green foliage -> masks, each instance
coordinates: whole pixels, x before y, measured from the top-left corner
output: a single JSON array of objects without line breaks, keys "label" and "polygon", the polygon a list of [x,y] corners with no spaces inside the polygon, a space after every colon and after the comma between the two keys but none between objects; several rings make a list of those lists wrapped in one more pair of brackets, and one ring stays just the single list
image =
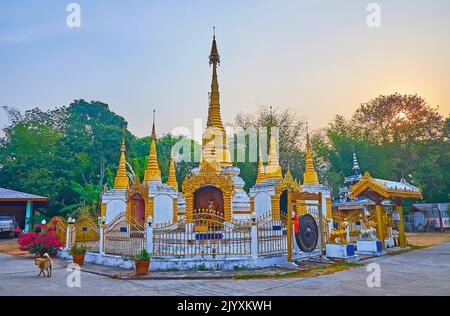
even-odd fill
[{"label": "green foliage", "polygon": [[[97,209],[97,205],[84,196],[72,188],[74,182],[86,186],[87,191],[107,182],[111,183],[111,177],[106,173],[107,167],[115,172],[119,158],[122,130],[127,125],[124,119],[110,111],[107,105],[100,102],[87,102],[83,100],[76,100],[68,107],[64,107],[44,112],[38,109],[27,111],[23,114],[12,108],[5,108],[12,123],[3,130],[5,134],[0,143],[0,183],[2,187],[28,192],[49,197],[49,206],[44,215],[48,217],[58,214],[58,211],[74,204],[81,204]],[[133,143],[134,137],[127,131],[126,136],[127,141]]]},{"label": "green foliage", "polygon": [[438,202],[447,201],[450,190],[450,182],[446,175],[450,174],[450,145],[448,139],[448,123],[438,114],[436,110],[427,105],[424,100],[417,96],[404,96],[396,94],[389,96],[382,96],[361,105],[349,122],[340,116],[336,116],[326,129],[315,135],[313,139],[313,148],[316,159],[322,161],[326,167],[322,170],[322,175],[332,187],[336,195],[345,175],[351,175],[353,149],[356,153],[362,172],[369,171],[372,176],[385,179],[399,180],[403,177],[409,182],[423,189],[424,200],[428,202]]},{"label": "green foliage", "polygon": [[139,261],[149,261],[150,259],[150,255],[146,249],[142,249],[140,253],[135,256],[134,260]]},{"label": "green foliage", "polygon": [[[74,215],[84,212],[97,217],[99,210],[99,195],[105,187],[112,188],[119,161],[121,140],[124,128],[127,152],[127,170],[131,180],[135,175],[142,181],[148,160],[151,137],[136,138],[126,129],[127,122],[109,109],[108,105],[97,101],[76,100],[68,106],[46,111],[34,109],[21,113],[13,108],[5,108],[11,123],[4,130],[4,135],[0,140],[0,186],[12,189],[49,197],[49,206],[44,210],[39,210],[34,219],[38,223],[55,215]],[[352,174],[352,154],[356,151],[362,172],[368,171],[375,177],[398,180],[402,177],[423,189],[426,202],[442,202],[450,199],[450,117],[443,118],[419,96],[404,96],[395,94],[390,96],[382,96],[361,105],[349,121],[339,115],[324,129],[311,133],[313,156],[321,182],[330,185],[336,194],[343,182],[344,176]],[[234,123],[234,127],[266,127],[270,122],[280,128],[280,160],[284,173],[289,168],[295,178],[302,179],[304,170],[305,122],[296,119],[292,111],[275,109],[271,112],[268,107],[261,107],[256,115],[239,114]],[[194,151],[199,152],[200,145],[189,139],[176,138],[169,134],[157,140],[158,161],[163,181],[167,180],[172,145],[181,140],[187,143],[192,159]],[[246,181],[246,191],[256,182],[257,162],[238,162],[242,178]],[[176,174],[180,188],[185,177],[198,163],[186,161],[176,161]],[[250,141],[247,136],[243,150],[247,150]],[[237,148],[232,154],[237,155]]]},{"label": "green foliage", "polygon": [[86,254],[87,250],[87,247],[85,245],[81,245],[75,244],[70,248],[69,253],[71,254],[69,255],[76,256],[80,254]]},{"label": "green foliage", "polygon": [[[237,115],[232,126],[245,130],[252,128],[259,131],[259,136],[264,136],[269,142],[272,125],[278,127],[279,139],[279,160],[284,172],[289,169],[295,178],[302,179],[304,171],[304,164],[298,162],[304,161],[304,154],[303,150],[306,139],[306,122],[296,119],[295,114],[289,109],[280,110],[279,108],[270,108],[266,106],[261,106],[256,115],[241,113]],[[245,155],[246,161],[235,163],[241,169],[241,177],[246,181],[245,188],[247,190],[254,185],[256,178],[258,165],[255,161],[250,162],[249,152],[250,144],[250,138],[247,134],[245,137],[245,144],[240,144],[235,148],[232,154],[235,158],[239,155]],[[263,157],[263,161],[267,162],[267,153],[262,152]],[[258,147],[262,140],[258,136]]]}]

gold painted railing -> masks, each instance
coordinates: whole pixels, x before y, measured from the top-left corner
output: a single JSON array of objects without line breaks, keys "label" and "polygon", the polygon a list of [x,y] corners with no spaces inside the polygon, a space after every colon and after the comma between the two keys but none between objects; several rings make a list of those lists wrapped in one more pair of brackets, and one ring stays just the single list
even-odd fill
[{"label": "gold painted railing", "polygon": [[207,257],[214,258],[218,256],[251,255],[251,229],[250,222],[226,222],[223,216],[219,212],[211,210],[196,210],[194,213],[194,224],[187,224],[184,218],[177,223],[171,225],[167,224],[156,226],[153,232],[153,256],[178,256]]},{"label": "gold painted railing", "polygon": [[59,216],[54,216],[49,222],[49,227],[53,227],[55,232],[57,235],[59,240],[63,246],[64,247],[66,243],[67,230],[68,226],[67,220],[63,217]]},{"label": "gold painted railing", "polygon": [[282,253],[287,251],[287,237],[286,220],[286,216],[284,215],[281,216],[281,220],[272,220],[272,212],[268,212],[257,218],[258,254],[267,254]]},{"label": "gold painted railing", "polygon": [[135,219],[128,216],[124,213],[122,213],[112,220],[108,225],[104,226],[103,251],[107,254],[130,256],[134,256],[143,250],[146,245],[146,230],[144,226],[138,223]]},{"label": "gold painted railing", "polygon": [[92,252],[99,252],[99,247],[100,237],[99,230],[98,219],[85,215],[84,216],[80,216],[76,222],[72,227],[72,235],[76,236],[71,240],[70,247],[73,243],[85,245],[88,250]]}]

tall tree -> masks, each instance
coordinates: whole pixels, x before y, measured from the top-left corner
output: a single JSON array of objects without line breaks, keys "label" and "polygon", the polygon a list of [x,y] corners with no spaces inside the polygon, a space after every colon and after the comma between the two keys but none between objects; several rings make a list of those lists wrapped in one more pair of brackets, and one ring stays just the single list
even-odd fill
[{"label": "tall tree", "polygon": [[[278,108],[273,108],[266,106],[260,106],[256,115],[243,113],[239,113],[236,117],[232,125],[236,128],[248,129],[250,127],[264,131],[268,126],[267,135],[267,140],[269,139],[270,131],[270,126],[278,128],[279,134],[279,151],[280,163],[285,172],[289,168],[294,176],[298,178],[302,178],[304,170],[304,165],[300,162],[304,161],[304,154],[303,149],[305,145],[306,137],[306,125],[305,121],[298,119],[293,111],[289,109],[282,110]],[[241,174],[246,182],[246,186],[252,186],[256,178],[257,162],[250,163],[246,162],[237,164],[241,169]],[[248,151],[249,142],[247,141],[246,146],[236,149]]]},{"label": "tall tree", "polygon": [[411,142],[437,140],[442,138],[443,132],[442,128],[444,121],[443,117],[438,113],[438,108],[432,108],[422,97],[415,95],[403,95],[396,93],[388,96],[382,95],[375,99],[361,105],[353,116],[352,121],[352,125],[362,134],[361,136],[375,143],[381,143],[394,142],[398,144],[411,143]]}]

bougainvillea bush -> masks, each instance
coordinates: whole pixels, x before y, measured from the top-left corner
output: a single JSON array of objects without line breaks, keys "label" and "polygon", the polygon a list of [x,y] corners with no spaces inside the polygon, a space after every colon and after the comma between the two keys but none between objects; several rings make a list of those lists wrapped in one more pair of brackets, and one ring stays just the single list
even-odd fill
[{"label": "bougainvillea bush", "polygon": [[35,230],[31,230],[26,232],[19,230],[20,236],[18,240],[19,249],[23,251],[27,251],[31,254],[42,257],[46,252],[51,256],[55,256],[62,245],[57,234],[56,234],[53,226],[49,226],[40,224],[36,226]]}]

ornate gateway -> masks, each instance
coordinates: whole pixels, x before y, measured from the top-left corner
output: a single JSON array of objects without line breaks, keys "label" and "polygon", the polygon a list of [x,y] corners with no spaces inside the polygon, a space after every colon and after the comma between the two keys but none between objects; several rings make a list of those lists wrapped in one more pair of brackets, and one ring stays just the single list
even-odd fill
[{"label": "ornate gateway", "polygon": [[318,228],[317,223],[313,216],[309,214],[305,214],[298,217],[298,225],[295,225],[295,239],[298,246],[303,252],[309,253],[315,250],[317,246],[319,233],[318,232]]},{"label": "ornate gateway", "polygon": [[140,183],[139,179],[136,175],[133,185],[127,190],[126,195],[126,219],[133,219],[141,225],[145,225],[146,220],[149,215],[153,217],[153,200],[148,198],[148,188],[144,183]]}]

